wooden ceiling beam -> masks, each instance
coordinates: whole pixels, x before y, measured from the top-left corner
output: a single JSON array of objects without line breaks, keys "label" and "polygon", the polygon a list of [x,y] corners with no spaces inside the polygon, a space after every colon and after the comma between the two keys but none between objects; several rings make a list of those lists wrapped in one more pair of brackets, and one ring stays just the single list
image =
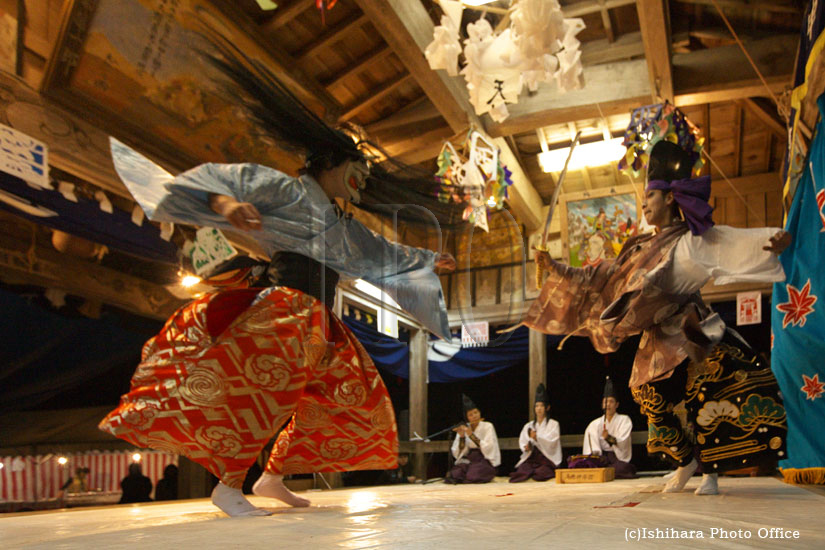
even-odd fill
[{"label": "wooden ceiling beam", "polygon": [[315,4],[315,0],[294,0],[289,4],[281,9],[280,6],[271,19],[261,25],[262,30],[267,33],[272,32],[285,25]]},{"label": "wooden ceiling beam", "polygon": [[388,153],[397,159],[408,164],[416,164],[436,157],[441,150],[444,142],[452,139],[456,136],[452,129],[446,126],[444,126],[392,143],[387,143],[384,147]]},{"label": "wooden ceiling beam", "polygon": [[212,0],[212,4],[220,10],[221,14],[235,24],[241,32],[234,36],[235,45],[242,50],[256,51],[261,50],[266,53],[265,61],[268,69],[277,75],[296,95],[299,99],[316,112],[323,108],[322,116],[328,116],[334,119],[340,112],[341,106],[335,99],[318,81],[303,70],[293,57],[287,54],[272,37],[272,33],[265,32],[264,27],[257,24],[237,8],[236,4],[227,0]]},{"label": "wooden ceiling beam", "polygon": [[340,40],[353,30],[359,27],[368,21],[368,17],[362,13],[354,13],[335,27],[327,31],[316,41],[310,44],[299,53],[295,57],[299,63],[304,63],[308,59]]},{"label": "wooden ceiling beam", "polygon": [[598,0],[600,8],[600,13],[602,21],[604,27],[608,42],[612,43],[615,39],[615,34],[613,30],[612,25],[610,18],[609,12],[605,5],[605,0]]},{"label": "wooden ceiling beam", "polygon": [[[645,75],[647,65],[645,60],[633,60],[583,67],[585,85],[582,89],[561,93],[551,83],[542,84],[538,95],[521,97],[518,104],[508,105],[510,116],[500,123],[494,123],[486,117],[486,128],[490,135],[499,136],[531,132],[540,127],[588,118],[627,112],[650,101],[650,85]],[[768,92],[750,68],[738,46],[732,45],[682,54],[675,54],[672,59],[674,105],[684,106],[754,97],[768,96]],[[776,35],[746,44],[774,94],[781,93],[791,80],[790,67],[786,62],[789,52],[795,52],[798,35]]]},{"label": "wooden ceiling beam", "polygon": [[598,64],[621,61],[643,56],[645,51],[640,31],[621,35],[612,42],[607,39],[601,39],[581,44],[581,60],[583,66],[590,66]]},{"label": "wooden ceiling beam", "polygon": [[655,103],[664,100],[673,102],[674,90],[671,63],[671,44],[669,15],[667,6],[663,0],[637,0],[637,10],[642,38],[644,45],[652,96]]},{"label": "wooden ceiling beam", "polygon": [[621,113],[650,102],[650,86],[647,76],[647,62],[642,59],[613,63],[609,63],[583,68],[584,84],[583,89],[560,92],[554,83],[541,83],[538,94],[531,96],[521,96],[517,104],[508,105],[510,116],[499,124],[485,116],[487,131],[494,136],[509,135],[532,131],[539,127],[600,116],[600,109],[606,115]]},{"label": "wooden ceiling beam", "polygon": [[7,284],[18,285],[33,285],[62,290],[70,294],[112,305],[149,318],[164,320],[186,302],[173,297],[163,286],[101,266],[93,262],[77,259],[39,245],[26,251],[10,247],[5,243],[0,246],[0,280]]},{"label": "wooden ceiling beam", "polygon": [[596,0],[588,0],[577,2],[569,6],[562,6],[562,12],[565,18],[581,17],[582,16],[628,5],[635,4],[637,0],[606,0],[602,1]]},{"label": "wooden ceiling beam", "polygon": [[368,124],[363,128],[371,135],[375,135],[407,124],[421,122],[442,117],[430,100],[426,96],[422,91],[422,95],[391,115],[372,123]]},{"label": "wooden ceiling beam", "polygon": [[[484,127],[471,106],[463,79],[447,76],[445,71],[432,71],[422,53],[432,40],[434,25],[421,1],[397,0],[355,0],[421,87],[444,118],[454,133],[464,132],[472,121],[479,129]],[[537,229],[543,222],[543,202],[506,142],[500,138],[493,140],[501,152],[501,159],[513,172],[512,178],[514,183],[510,190],[510,202],[516,214],[529,230]]]},{"label": "wooden ceiling beam", "polygon": [[392,80],[383,84],[378,88],[370,91],[368,97],[358,101],[339,118],[339,122],[343,122],[349,120],[382,99],[408,82],[413,80],[413,76],[408,73],[404,73]]},{"label": "wooden ceiling beam", "polygon": [[434,26],[421,1],[397,0],[355,0],[364,13],[368,15],[373,24],[396,55],[413,76],[448,123],[455,132],[466,129],[469,123],[467,114],[470,108],[466,92],[458,81],[442,71],[432,71],[422,52],[432,40]]},{"label": "wooden ceiling beam", "polygon": [[114,170],[109,149],[109,136],[103,131],[44,97],[32,88],[22,79],[0,71],[0,86],[6,93],[0,95],[0,112],[4,123],[31,137],[46,143],[49,149],[49,161],[50,165],[91,183],[106,191],[131,200],[131,195]]},{"label": "wooden ceiling beam", "polygon": [[769,130],[782,139],[787,141],[787,129],[784,123],[778,117],[776,113],[776,109],[769,109],[761,103],[749,97],[741,100],[738,100],[742,107],[746,109],[755,116],[767,126]]},{"label": "wooden ceiling beam", "polygon": [[[802,13],[799,7],[791,4],[783,4],[775,2],[765,1],[724,0],[715,0],[721,8],[731,8],[756,12],[757,11],[764,11],[777,13],[798,14]],[[678,0],[680,3],[709,6],[714,7],[714,0]]]},{"label": "wooden ceiling beam", "polygon": [[327,89],[337,86],[351,77],[361,73],[376,63],[392,54],[392,50],[384,43],[381,46],[359,58],[350,65],[344,70],[322,83]]}]

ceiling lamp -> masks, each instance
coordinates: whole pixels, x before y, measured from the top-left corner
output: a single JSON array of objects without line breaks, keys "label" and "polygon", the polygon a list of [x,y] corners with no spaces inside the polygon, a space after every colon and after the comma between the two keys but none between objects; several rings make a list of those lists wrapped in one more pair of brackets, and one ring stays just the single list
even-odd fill
[{"label": "ceiling lamp", "polygon": [[[603,166],[618,162],[625,154],[626,149],[622,144],[624,137],[578,145],[574,150],[567,169],[572,170],[590,167]],[[570,152],[570,148],[566,147],[561,149],[551,150],[539,153],[538,157],[541,168],[546,173],[561,171]]]}]

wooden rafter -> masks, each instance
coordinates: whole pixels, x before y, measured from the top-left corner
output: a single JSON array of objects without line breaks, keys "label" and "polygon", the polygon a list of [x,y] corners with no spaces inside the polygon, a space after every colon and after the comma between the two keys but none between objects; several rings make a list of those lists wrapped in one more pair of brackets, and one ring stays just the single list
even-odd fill
[{"label": "wooden rafter", "polygon": [[369,124],[364,128],[369,134],[373,135],[380,132],[393,129],[403,125],[439,118],[441,115],[425,94],[389,116],[375,122]]},{"label": "wooden rafter", "polygon": [[364,24],[368,19],[366,15],[362,13],[354,13],[335,27],[329,30],[295,56],[298,62],[302,63],[311,57],[340,40],[350,32]]},{"label": "wooden rafter", "polygon": [[605,0],[598,0],[600,8],[600,13],[602,21],[607,37],[608,42],[612,43],[615,39],[615,34],[613,30],[612,25],[610,18],[609,12],[605,4]]},{"label": "wooden rafter", "polygon": [[419,1],[397,0],[354,0],[368,17],[393,51],[416,80],[451,127],[456,132],[468,126],[467,112],[463,105],[469,106],[468,100],[460,101],[461,94],[453,91],[459,89],[457,84],[441,72],[431,70],[422,53],[432,39],[434,26],[424,7]]},{"label": "wooden rafter", "polygon": [[671,48],[668,11],[664,0],[637,0],[637,10],[642,38],[644,45],[651,88],[651,92],[655,102],[662,100],[673,102],[674,92],[671,64]]},{"label": "wooden rafter", "polygon": [[403,73],[390,81],[385,83],[378,88],[370,91],[369,96],[358,101],[340,117],[339,121],[346,121],[356,116],[360,113],[413,79],[412,75],[408,73]]},{"label": "wooden rafter", "polygon": [[51,288],[57,288],[74,295],[116,306],[147,317],[161,320],[166,319],[185,302],[175,298],[162,286],[104,267],[92,262],[80,260],[37,245],[28,251],[23,251],[0,245],[0,279],[9,284],[30,284]]},{"label": "wooden rafter", "polygon": [[[734,8],[756,12],[763,11],[778,13],[801,14],[800,8],[791,4],[781,4],[776,2],[766,1],[730,0],[715,0],[721,8]],[[678,0],[680,3],[713,6],[713,0]]]},{"label": "wooden rafter", "polygon": [[[650,86],[646,77],[647,65],[643,59],[583,67],[585,85],[582,89],[561,93],[550,84],[543,84],[538,95],[521,97],[518,104],[508,105],[510,116],[501,123],[487,122],[486,127],[491,136],[499,136],[530,132],[539,127],[600,116],[625,113],[650,101]],[[768,95],[765,88],[746,63],[737,45],[673,55],[674,105],[685,106]],[[785,62],[787,52],[795,50],[797,37],[793,35],[776,35],[745,44],[760,66],[773,93],[780,93],[790,82],[792,67]]]},{"label": "wooden rafter", "polygon": [[597,64],[621,61],[643,56],[645,52],[644,45],[641,38],[641,33],[637,32],[622,34],[612,42],[607,39],[600,39],[585,43],[580,46],[582,66],[591,66]]},{"label": "wooden rafter", "polygon": [[777,117],[775,109],[770,110],[761,103],[749,98],[739,100],[742,106],[764,123],[772,133],[783,139],[787,139],[787,130],[785,124]]},{"label": "wooden rafter", "polygon": [[314,5],[314,0],[294,0],[286,6],[278,9],[275,13],[274,16],[262,25],[262,30],[267,33],[274,31],[290,22],[296,17]]},{"label": "wooden rafter", "polygon": [[385,44],[382,45],[361,57],[350,65],[344,70],[322,83],[328,89],[339,85],[351,77],[361,73],[376,63],[392,54],[392,50]]},{"label": "wooden rafter", "polygon": [[590,14],[595,13],[636,3],[636,0],[604,0],[603,2],[598,0],[588,0],[577,2],[569,6],[563,6],[562,11],[565,18],[579,17]]}]

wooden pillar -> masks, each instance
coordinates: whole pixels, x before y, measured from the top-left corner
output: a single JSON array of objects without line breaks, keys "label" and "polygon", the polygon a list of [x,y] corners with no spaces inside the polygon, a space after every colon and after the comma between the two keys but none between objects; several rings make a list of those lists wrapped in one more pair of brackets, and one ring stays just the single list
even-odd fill
[{"label": "wooden pillar", "polygon": [[534,413],[534,406],[533,400],[535,389],[540,382],[546,384],[546,372],[547,358],[546,335],[530,328],[529,333],[529,373],[528,396],[528,418],[532,418]]},{"label": "wooden pillar", "polygon": [[[428,364],[427,357],[429,333],[424,329],[411,330],[410,342],[409,371],[409,433],[411,440],[417,434],[423,438],[427,436],[428,397],[427,385],[428,381]],[[413,459],[413,473],[418,478],[423,480],[426,476],[426,461],[422,441],[416,443]]]},{"label": "wooden pillar", "polygon": [[178,499],[202,498],[210,496],[213,488],[213,480],[211,474],[202,466],[181,455],[179,456],[178,471]]}]

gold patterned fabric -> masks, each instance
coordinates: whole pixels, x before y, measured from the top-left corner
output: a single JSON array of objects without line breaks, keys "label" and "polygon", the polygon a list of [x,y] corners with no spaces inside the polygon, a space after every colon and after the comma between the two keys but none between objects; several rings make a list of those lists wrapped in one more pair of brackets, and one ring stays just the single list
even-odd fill
[{"label": "gold patterned fabric", "polygon": [[[676,369],[672,377],[663,381],[648,383],[632,389],[634,398],[648,418],[648,452],[666,458],[679,465],[686,465],[694,456],[694,441],[704,473],[721,472],[753,466],[774,466],[777,460],[785,457],[787,427],[785,411],[778,394],[778,386],[767,362],[761,360],[748,348],[729,337],[714,348],[703,362],[687,361]],[[687,412],[688,427],[693,436],[687,434],[673,409],[684,399]]]},{"label": "gold patterned fabric", "polygon": [[183,455],[201,464],[230,487],[241,487],[247,468],[254,462],[265,445],[285,423],[290,422],[278,438],[266,469],[272,473],[301,473],[366,469],[392,469],[396,467],[398,439],[390,398],[371,359],[346,326],[316,299],[299,291],[276,286],[259,295],[260,289],[228,290],[207,295],[175,312],[158,335],[145,344],[142,360],[133,377],[130,392],[122,397],[120,405],[102,421],[99,428],[136,445]]},{"label": "gold patterned fabric", "polygon": [[684,222],[665,229],[657,234],[645,234],[629,238],[616,260],[603,260],[598,265],[576,268],[555,262],[538,296],[526,314],[524,325],[547,334],[588,336],[599,353],[613,353],[628,336],[643,333],[634,362],[629,385],[635,387],[650,381],[664,378],[687,357],[702,357],[708,350],[703,342],[694,340],[696,335],[682,330],[683,321],[688,314],[695,313],[701,320],[708,312],[697,293],[689,296],[669,294],[661,289],[660,281],[672,259],[674,248],[678,240],[688,230]]}]

